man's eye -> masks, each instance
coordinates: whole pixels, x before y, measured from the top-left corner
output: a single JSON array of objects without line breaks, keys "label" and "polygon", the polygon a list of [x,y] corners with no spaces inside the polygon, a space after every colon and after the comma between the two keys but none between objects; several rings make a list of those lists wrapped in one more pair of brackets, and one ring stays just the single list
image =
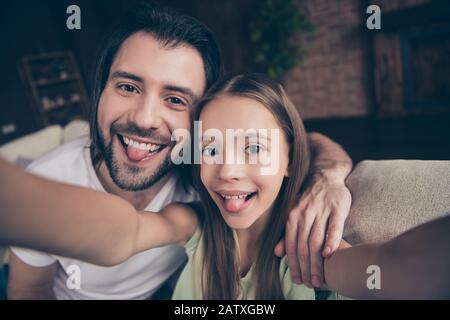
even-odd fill
[{"label": "man's eye", "polygon": [[177,97],[170,97],[169,96],[168,101],[171,103],[175,105],[186,105],[186,103],[181,99]]},{"label": "man's eye", "polygon": [[250,145],[246,148],[246,152],[249,154],[257,154],[262,151],[263,147],[259,145],[255,144],[251,145]]},{"label": "man's eye", "polygon": [[137,92],[139,91],[132,85],[128,84],[121,84],[117,86],[119,87],[117,88],[119,88],[124,91],[132,93]]},{"label": "man's eye", "polygon": [[218,153],[218,152],[217,148],[209,146],[209,147],[204,148],[203,151],[203,155],[209,157],[213,157],[217,155]]}]

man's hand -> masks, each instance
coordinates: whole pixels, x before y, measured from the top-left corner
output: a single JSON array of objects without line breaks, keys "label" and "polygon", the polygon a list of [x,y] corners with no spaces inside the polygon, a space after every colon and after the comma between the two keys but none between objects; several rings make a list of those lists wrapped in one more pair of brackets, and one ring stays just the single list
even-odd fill
[{"label": "man's hand", "polygon": [[285,237],[275,248],[276,255],[281,256],[286,252],[291,275],[295,283],[299,284],[303,283],[310,287],[320,287],[324,284],[323,258],[331,255],[339,246],[342,236],[345,222],[348,216],[351,204],[351,194],[345,184],[345,179],[351,170],[352,162],[343,149],[329,139],[319,134],[309,134],[310,142],[313,153],[312,174],[308,187],[303,194],[298,204],[289,214]]}]

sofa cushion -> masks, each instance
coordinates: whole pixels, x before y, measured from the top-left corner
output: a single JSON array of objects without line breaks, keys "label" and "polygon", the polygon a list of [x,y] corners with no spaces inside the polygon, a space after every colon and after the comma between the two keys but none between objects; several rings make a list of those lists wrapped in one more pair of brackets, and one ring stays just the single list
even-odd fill
[{"label": "sofa cushion", "polygon": [[73,120],[64,127],[63,132],[62,143],[66,143],[73,140],[85,135],[89,135],[90,130],[89,129],[89,124],[87,121],[83,120]]},{"label": "sofa cushion", "polygon": [[33,160],[60,145],[62,141],[62,136],[63,130],[61,126],[56,125],[52,125],[36,132],[14,140],[0,147],[0,156],[5,159],[11,162],[16,162],[17,158],[29,159]]},{"label": "sofa cushion", "polygon": [[349,218],[346,223],[344,234],[344,238],[352,244],[386,241],[419,224],[450,214],[450,161],[390,160],[382,161],[364,161],[358,164],[348,178],[346,182],[352,194],[352,205]]}]

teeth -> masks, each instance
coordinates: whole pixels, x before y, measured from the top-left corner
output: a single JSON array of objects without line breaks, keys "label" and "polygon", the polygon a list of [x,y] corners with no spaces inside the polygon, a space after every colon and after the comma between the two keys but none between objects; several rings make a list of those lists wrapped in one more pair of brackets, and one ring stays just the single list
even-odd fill
[{"label": "teeth", "polygon": [[155,144],[151,144],[140,143],[127,137],[123,136],[123,139],[126,145],[130,145],[137,149],[144,150],[152,152],[159,150],[162,146],[163,145]]},{"label": "teeth", "polygon": [[157,150],[162,146],[158,145],[152,145],[151,144],[150,151],[154,152],[153,151]]},{"label": "teeth", "polygon": [[230,195],[220,194],[224,199],[231,200],[242,199],[247,197],[247,196],[251,194],[252,193],[249,193],[245,194],[232,196]]}]

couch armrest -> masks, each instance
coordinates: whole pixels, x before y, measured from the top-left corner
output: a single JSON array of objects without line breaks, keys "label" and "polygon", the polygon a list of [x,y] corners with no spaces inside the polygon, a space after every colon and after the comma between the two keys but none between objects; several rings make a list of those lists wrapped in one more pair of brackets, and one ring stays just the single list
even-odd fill
[{"label": "couch armrest", "polygon": [[391,160],[383,161],[364,161],[358,164],[348,178],[346,182],[352,194],[353,201],[349,217],[347,221],[343,237],[352,244],[386,241],[415,226],[440,217],[450,214],[450,161]]}]

